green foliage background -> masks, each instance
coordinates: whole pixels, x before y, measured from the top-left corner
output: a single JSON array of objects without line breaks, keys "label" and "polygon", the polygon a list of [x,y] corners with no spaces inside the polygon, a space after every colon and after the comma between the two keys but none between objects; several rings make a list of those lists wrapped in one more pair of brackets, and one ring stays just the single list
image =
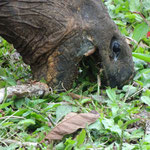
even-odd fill
[{"label": "green foliage background", "polygon": [[[0,150],[12,150],[16,149],[23,150],[43,149],[69,150],[73,149],[77,150],[98,149],[105,149],[110,150],[114,149],[123,150],[146,150],[150,149],[150,134],[147,129],[148,128],[147,126],[150,121],[149,115],[150,111],[150,37],[147,39],[147,34],[150,29],[150,0],[108,0],[103,2],[108,9],[110,15],[117,25],[123,35],[130,39],[130,44],[132,45],[136,75],[134,79],[134,84],[126,85],[120,90],[108,87],[105,89],[99,89],[96,83],[92,83],[87,80],[83,80],[81,85],[69,91],[61,93],[54,92],[46,97],[42,98],[37,97],[27,98],[27,97],[20,99],[16,97],[10,98],[5,97],[4,102],[0,106]],[[22,62],[21,57],[16,54],[12,46],[3,39],[0,39],[0,88],[15,85],[19,82],[24,83],[31,79],[31,72],[29,67]],[[40,144],[40,141],[45,137],[45,133],[48,133],[64,116],[70,112],[84,112],[84,113],[92,111],[95,110],[100,114],[100,118],[96,122],[85,129],[77,132],[76,135],[68,135],[64,137],[62,141],[53,142],[49,144],[44,143]],[[39,143],[39,148],[34,146],[19,146],[16,142],[9,144],[2,141],[10,139],[23,142]],[[73,100],[68,94],[69,92],[73,92],[77,94],[86,96],[91,98],[85,99]],[[62,101],[68,102],[64,105]],[[48,126],[49,122],[51,122],[51,126]]]}]

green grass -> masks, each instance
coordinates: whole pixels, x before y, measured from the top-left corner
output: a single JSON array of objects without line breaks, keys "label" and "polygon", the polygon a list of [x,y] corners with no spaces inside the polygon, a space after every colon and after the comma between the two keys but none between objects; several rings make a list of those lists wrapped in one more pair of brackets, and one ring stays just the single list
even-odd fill
[{"label": "green grass", "polygon": [[[133,48],[133,52],[136,75],[134,79],[134,84],[126,85],[121,90],[108,88],[104,89],[98,89],[97,84],[91,83],[87,80],[80,79],[80,86],[76,87],[75,85],[72,90],[57,94],[54,90],[54,93],[42,98],[38,97],[27,98],[27,97],[20,99],[16,97],[8,98],[0,105],[0,150],[12,150],[16,149],[21,150],[26,150],[40,149],[45,150],[49,149],[64,150],[71,150],[72,148],[76,150],[99,149],[105,149],[110,150],[114,149],[121,150],[150,150],[150,133],[147,133],[147,123],[150,122],[150,117],[148,120],[148,113],[150,113],[150,40],[146,36],[147,32],[150,31],[150,4],[149,0],[145,0],[141,1],[137,0],[108,0],[105,3],[111,16],[119,28],[122,34],[133,39],[131,42]],[[31,79],[31,71],[29,67],[23,63],[21,57],[16,54],[12,46],[3,39],[0,39],[0,88],[15,85],[21,82],[22,84]],[[67,135],[60,141],[54,141],[49,144],[45,143],[40,143],[48,132],[67,114],[70,112],[84,113],[93,111],[95,110],[100,114],[100,118],[93,124],[82,130],[79,130],[73,134]],[[19,146],[15,143],[8,144],[7,142],[2,142],[3,139],[8,140],[12,139],[12,140],[24,142],[39,143],[39,148],[35,148],[35,146]],[[74,93],[88,97],[92,97],[89,99],[72,99],[68,94],[70,91]],[[134,39],[137,42],[133,42]],[[61,103],[65,101],[67,103]]]}]

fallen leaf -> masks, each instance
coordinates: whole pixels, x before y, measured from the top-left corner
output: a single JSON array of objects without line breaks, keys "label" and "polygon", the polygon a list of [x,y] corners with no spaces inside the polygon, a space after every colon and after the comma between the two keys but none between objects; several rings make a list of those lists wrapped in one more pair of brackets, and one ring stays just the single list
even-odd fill
[{"label": "fallen leaf", "polygon": [[99,117],[99,116],[98,112],[97,114],[89,113],[79,113],[81,114],[75,113],[69,113],[66,117],[49,132],[45,138],[46,139],[50,141],[51,140],[60,140],[62,139],[64,135],[70,134],[74,132],[80,128],[84,128],[87,126],[85,125],[90,125],[90,124],[95,122]]}]

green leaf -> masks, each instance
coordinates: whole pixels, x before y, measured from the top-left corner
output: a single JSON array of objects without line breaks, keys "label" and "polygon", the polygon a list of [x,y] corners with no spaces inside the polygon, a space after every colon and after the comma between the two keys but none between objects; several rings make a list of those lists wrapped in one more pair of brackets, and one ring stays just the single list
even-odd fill
[{"label": "green leaf", "polygon": [[143,102],[149,106],[150,106],[150,97],[146,96],[142,96],[141,99],[142,103]]},{"label": "green leaf", "polygon": [[125,143],[123,143],[123,145],[122,150],[133,150],[135,147],[136,146],[131,144]]},{"label": "green leaf", "polygon": [[25,108],[23,109],[22,107],[21,109],[17,109],[19,110],[15,113],[15,116],[21,116],[26,117],[22,115],[24,115],[24,113],[25,113],[29,110]]},{"label": "green leaf", "polygon": [[10,144],[10,145],[5,147],[3,146],[4,147],[0,146],[0,150],[14,150],[18,148],[18,145],[15,143],[14,143]]},{"label": "green leaf", "polygon": [[80,103],[83,104],[88,103],[86,102],[91,102],[93,100],[89,98],[85,98],[81,100]]},{"label": "green leaf", "polygon": [[61,105],[59,104],[51,104],[49,105],[40,112],[44,113],[54,109],[55,108]]},{"label": "green leaf", "polygon": [[132,56],[133,56],[139,59],[143,60],[147,62],[150,62],[150,55],[146,54],[138,53],[134,53],[133,51]]},{"label": "green leaf", "polygon": [[46,101],[46,99],[37,99],[29,101],[37,105]]},{"label": "green leaf", "polygon": [[7,81],[5,82],[12,86],[15,86],[16,85],[16,81],[13,79],[9,77],[0,76],[4,81]]},{"label": "green leaf", "polygon": [[82,129],[82,130],[78,136],[77,137],[77,147],[80,147],[84,142],[86,136],[86,132],[85,129]]},{"label": "green leaf", "polygon": [[108,106],[109,104],[112,111],[112,115],[115,116],[117,115],[119,108],[118,103],[117,105],[116,101],[112,101],[114,102],[108,104]]},{"label": "green leaf", "polygon": [[129,0],[129,3],[130,11],[134,12],[139,11],[140,11],[141,5],[139,0]]},{"label": "green leaf", "polygon": [[35,121],[32,119],[24,119],[26,120],[22,120],[17,124],[26,126],[33,125],[35,124]]},{"label": "green leaf", "polygon": [[137,90],[137,88],[131,85],[126,85],[122,88],[124,89],[122,90],[126,92],[128,96],[130,96],[136,92]]},{"label": "green leaf", "polygon": [[145,134],[144,140],[145,142],[150,143],[150,139],[149,141],[150,138],[150,134],[146,135]]},{"label": "green leaf", "polygon": [[31,112],[30,116],[31,114],[31,118],[35,118],[37,120],[41,122],[46,122],[47,121],[45,117],[41,114],[33,112]]},{"label": "green leaf", "polygon": [[91,129],[89,130],[94,129],[99,130],[103,129],[103,127],[99,119],[97,120],[95,120],[97,121],[92,124],[88,126],[88,129]]},{"label": "green leaf", "polygon": [[126,24],[123,22],[119,20],[115,20],[114,22],[118,25],[121,26],[126,27]]},{"label": "green leaf", "polygon": [[6,108],[7,107],[13,103],[12,100],[11,102],[0,104],[0,109]]},{"label": "green leaf", "polygon": [[117,89],[112,89],[110,88],[106,90],[107,96],[111,99],[109,100],[116,101],[117,97],[115,92],[116,90]]},{"label": "green leaf", "polygon": [[25,102],[24,103],[24,99],[17,99],[17,101],[16,99],[14,103],[15,105],[18,109],[22,107],[23,106]]},{"label": "green leaf", "polygon": [[70,104],[74,104],[74,102],[70,96],[62,95],[64,96],[60,97],[62,102],[62,100],[64,100],[70,103]]},{"label": "green leaf", "polygon": [[123,122],[124,121],[120,120],[118,122],[119,127],[122,128],[123,124]]},{"label": "green leaf", "polygon": [[0,83],[0,88],[4,88],[6,86],[6,82],[1,80]]},{"label": "green leaf", "polygon": [[150,11],[150,0],[144,0],[143,3],[143,5],[146,11]]},{"label": "green leaf", "polygon": [[114,127],[114,120],[105,118],[102,120],[102,124],[104,125],[105,129],[108,129],[112,127],[113,125]]},{"label": "green leaf", "polygon": [[134,120],[129,120],[123,125],[124,127],[122,128],[127,129],[128,125],[130,125],[140,120],[141,119],[132,119]]},{"label": "green leaf", "polygon": [[109,119],[105,118],[102,120],[102,124],[104,125],[105,129],[109,129],[110,131],[118,133],[118,134],[121,138],[121,128],[119,127],[120,126],[115,124],[113,119]]},{"label": "green leaf", "polygon": [[12,123],[14,122],[5,122],[0,125],[3,127],[8,127],[14,124]]},{"label": "green leaf", "polygon": [[143,130],[139,128],[139,129],[132,131],[131,136],[130,134],[130,139],[138,139],[143,137],[144,135],[144,131]]},{"label": "green leaf", "polygon": [[144,22],[142,23],[137,25],[135,28],[133,33],[133,37],[132,38],[138,42],[145,36],[146,38],[146,35],[149,29],[148,25]]},{"label": "green leaf", "polygon": [[65,143],[66,146],[64,150],[72,150],[73,147],[76,141],[71,139],[71,137],[67,139]]},{"label": "green leaf", "polygon": [[55,146],[56,150],[64,150],[65,148],[65,146],[63,142],[60,143]]}]

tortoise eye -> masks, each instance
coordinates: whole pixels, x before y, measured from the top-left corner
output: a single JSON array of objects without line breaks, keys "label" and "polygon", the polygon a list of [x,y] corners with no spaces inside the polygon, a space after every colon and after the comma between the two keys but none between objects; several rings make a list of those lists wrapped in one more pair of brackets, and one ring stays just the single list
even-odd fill
[{"label": "tortoise eye", "polygon": [[116,61],[118,60],[119,55],[121,51],[121,46],[117,39],[115,39],[113,38],[110,45],[110,49],[111,49],[113,53],[111,53],[111,57]]},{"label": "tortoise eye", "polygon": [[118,41],[113,41],[112,44],[112,49],[114,53],[119,53],[121,50],[120,45]]}]

